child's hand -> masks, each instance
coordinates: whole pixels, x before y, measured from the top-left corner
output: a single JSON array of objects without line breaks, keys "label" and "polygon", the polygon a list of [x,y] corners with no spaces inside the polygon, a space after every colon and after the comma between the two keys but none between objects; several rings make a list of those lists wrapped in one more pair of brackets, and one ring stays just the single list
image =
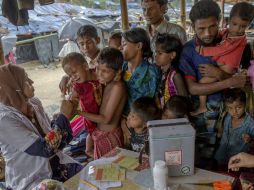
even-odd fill
[{"label": "child's hand", "polygon": [[242,136],[243,140],[245,143],[249,143],[251,140],[251,139],[250,135],[246,134],[243,134]]},{"label": "child's hand", "polygon": [[66,74],[65,76],[63,76],[59,84],[59,87],[61,91],[62,95],[64,95],[68,94],[69,90],[69,85],[68,84],[70,79],[69,78]]}]

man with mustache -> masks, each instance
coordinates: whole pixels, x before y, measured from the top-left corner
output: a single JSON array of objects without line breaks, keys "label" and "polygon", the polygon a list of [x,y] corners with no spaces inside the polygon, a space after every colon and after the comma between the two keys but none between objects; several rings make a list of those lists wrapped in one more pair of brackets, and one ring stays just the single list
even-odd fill
[{"label": "man with mustache", "polygon": [[[181,55],[179,68],[183,72],[188,90],[192,97],[194,103],[194,107],[198,105],[197,96],[204,95],[208,96],[206,108],[207,107],[208,111],[196,116],[192,121],[196,127],[197,133],[207,131],[206,127],[209,120],[217,120],[222,107],[222,96],[221,91],[228,88],[234,87],[238,87],[240,88],[244,86],[246,82],[246,76],[242,75],[236,75],[232,77],[217,67],[215,62],[209,57],[205,57],[200,54],[200,47],[215,46],[222,40],[218,36],[221,11],[217,3],[212,0],[201,0],[192,7],[189,17],[192,23],[192,26],[196,36],[185,44]],[[200,84],[199,81],[203,77],[213,77],[217,79],[217,81],[212,83]],[[206,148],[202,145],[203,148],[200,151],[198,145],[197,148],[200,157],[204,150],[207,157],[212,157],[212,152],[211,148]]]}]

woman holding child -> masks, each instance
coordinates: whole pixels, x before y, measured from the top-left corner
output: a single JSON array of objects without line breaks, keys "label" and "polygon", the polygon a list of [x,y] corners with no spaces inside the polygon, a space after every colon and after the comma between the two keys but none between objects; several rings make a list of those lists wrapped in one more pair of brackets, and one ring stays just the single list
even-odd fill
[{"label": "woman holding child", "polygon": [[57,119],[50,125],[50,121],[43,109],[41,103],[34,95],[33,81],[29,78],[23,68],[10,64],[6,65],[0,66],[0,147],[6,163],[6,176],[5,180],[8,188],[18,190],[29,190],[36,186],[40,182],[44,179],[52,178],[60,181],[64,181],[72,176],[76,173],[81,170],[82,166],[78,164],[68,156],[63,154],[60,150],[71,141],[72,137],[71,131],[68,119],[71,117],[73,108],[71,103],[63,102],[61,106],[61,113]]}]

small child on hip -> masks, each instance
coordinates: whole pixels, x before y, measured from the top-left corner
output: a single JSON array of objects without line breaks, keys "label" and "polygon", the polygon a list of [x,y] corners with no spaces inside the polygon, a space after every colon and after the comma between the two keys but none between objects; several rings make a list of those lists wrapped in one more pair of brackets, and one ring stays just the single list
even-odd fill
[{"label": "small child on hip", "polygon": [[[69,76],[72,83],[72,94],[70,98],[74,101],[74,100],[78,100],[80,104],[82,110],[90,113],[97,114],[99,110],[101,104],[102,94],[102,85],[97,81],[96,77],[95,72],[89,69],[86,61],[83,56],[79,53],[70,53],[63,59],[62,64],[63,69],[68,76]],[[93,155],[93,142],[91,136],[97,125],[96,123],[84,117],[83,116],[84,126],[82,127],[86,128],[89,133],[86,139],[86,155]]]},{"label": "small child on hip", "polygon": [[[235,4],[231,10],[229,20],[229,28],[222,31],[218,34],[222,37],[221,43],[216,46],[212,47],[206,47],[198,46],[197,51],[202,55],[211,57],[216,63],[220,70],[224,72],[226,76],[230,77],[236,73],[240,68],[240,64],[244,50],[246,46],[247,42],[245,31],[253,19],[254,17],[254,6],[246,2],[241,2]],[[200,103],[199,108],[195,111],[190,114],[193,115],[197,115],[203,113],[207,111],[206,103],[207,99],[207,96],[199,96]],[[218,81],[218,79],[214,77],[203,77],[198,83],[210,83]],[[198,69],[202,72],[203,68],[202,64]]]}]

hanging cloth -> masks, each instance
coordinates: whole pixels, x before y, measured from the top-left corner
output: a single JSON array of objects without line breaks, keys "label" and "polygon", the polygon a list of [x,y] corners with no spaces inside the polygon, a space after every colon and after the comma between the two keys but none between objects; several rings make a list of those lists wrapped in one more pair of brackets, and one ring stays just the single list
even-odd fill
[{"label": "hanging cloth", "polygon": [[46,5],[51,4],[55,2],[54,0],[39,0],[40,5]]},{"label": "hanging cloth", "polygon": [[20,10],[26,9],[27,10],[33,10],[34,8],[34,0],[17,0],[18,8]]},{"label": "hanging cloth", "polygon": [[28,11],[23,9],[21,10],[18,9],[18,5],[17,0],[3,0],[2,5],[2,15],[8,19],[13,25],[18,26],[28,25]]}]

